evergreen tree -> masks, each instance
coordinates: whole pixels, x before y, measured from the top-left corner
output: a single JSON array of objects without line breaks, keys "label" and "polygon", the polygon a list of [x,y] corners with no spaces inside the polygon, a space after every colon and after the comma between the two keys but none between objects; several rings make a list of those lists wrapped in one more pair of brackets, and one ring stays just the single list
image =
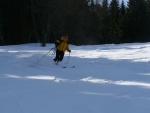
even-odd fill
[{"label": "evergreen tree", "polygon": [[111,38],[110,33],[110,18],[109,7],[108,0],[103,0],[102,3],[101,9],[100,12],[101,16],[100,14],[100,22],[101,26],[100,27],[101,31],[101,35],[103,35],[99,38],[99,42],[102,43],[110,43],[110,36]]},{"label": "evergreen tree", "polygon": [[119,1],[117,0],[112,0],[109,7],[110,12],[110,16],[111,26],[110,25],[111,33],[111,38],[112,36],[111,42],[115,43],[119,43],[120,39],[118,38],[120,38],[120,34],[119,21],[120,14],[119,9]]},{"label": "evergreen tree", "polygon": [[126,27],[125,32],[126,37],[131,37],[129,38],[128,39],[129,42],[134,42],[136,41],[141,42],[142,40],[142,43],[145,39],[143,38],[146,36],[147,32],[147,20],[148,22],[147,18],[148,20],[147,9],[147,5],[145,0],[129,0],[128,5],[128,11]]},{"label": "evergreen tree", "polygon": [[0,45],[9,44],[18,44],[34,42],[40,42],[45,47],[47,42],[52,42],[53,44],[55,40],[61,37],[62,34],[67,33],[69,34],[69,39],[70,43],[79,45],[82,44],[121,43],[126,42],[139,42],[150,41],[150,0],[129,0],[127,6],[125,6],[124,1],[119,5],[118,0],[111,0],[110,5],[107,0],[102,0],[100,5],[99,0],[28,0],[24,1],[16,0],[2,0],[0,6]]},{"label": "evergreen tree", "polygon": [[[70,22],[68,28],[71,35],[71,41],[70,39],[71,43],[73,43],[78,45],[81,44],[86,44],[90,41],[88,41],[90,38],[89,30],[90,26],[89,24],[90,22],[89,5],[88,6],[89,2],[88,0],[78,0],[74,1],[72,8],[71,6],[70,8],[74,11],[70,12],[71,14],[72,19],[69,14],[68,18],[70,18],[70,21],[66,21],[69,22]],[[73,26],[70,26],[71,25]]]},{"label": "evergreen tree", "polygon": [[0,6],[0,45],[4,45],[5,43],[5,41],[2,35],[2,28],[3,22],[2,24],[4,17],[3,19],[2,13],[4,12],[2,12],[4,5],[4,1],[2,0]]},{"label": "evergreen tree", "polygon": [[147,33],[146,40],[146,41],[150,41],[150,0],[146,0],[147,4],[147,16],[148,14],[147,21],[147,26],[146,24],[147,27],[147,31],[146,35]]},{"label": "evergreen tree", "polygon": [[87,37],[86,35],[87,40],[87,44],[96,44],[98,39],[97,37],[99,37],[99,33],[100,35],[99,30],[100,25],[99,20],[99,14],[97,13],[99,8],[99,5],[94,3],[91,3],[90,7],[89,8],[89,17],[88,30]]},{"label": "evergreen tree", "polygon": [[123,0],[122,1],[120,9],[120,16],[119,23],[120,27],[119,25],[120,29],[120,35],[121,37],[120,42],[124,42],[125,40],[124,36],[125,26],[126,22],[125,24],[127,15],[127,10]]},{"label": "evergreen tree", "polygon": [[29,17],[26,10],[26,6],[28,6],[28,1],[12,0],[14,1],[4,0],[4,6],[2,12],[2,16],[3,20],[2,25],[2,34],[6,43],[4,44],[17,44],[26,43],[28,39],[28,37],[30,33],[30,24]]}]

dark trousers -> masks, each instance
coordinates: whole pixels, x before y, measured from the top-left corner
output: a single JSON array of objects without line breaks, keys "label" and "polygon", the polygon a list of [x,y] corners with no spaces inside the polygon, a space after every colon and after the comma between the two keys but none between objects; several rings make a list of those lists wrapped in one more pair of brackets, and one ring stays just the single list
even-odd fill
[{"label": "dark trousers", "polygon": [[64,57],[64,52],[63,51],[59,51],[57,48],[56,53],[56,58],[55,56],[54,61],[62,61]]}]

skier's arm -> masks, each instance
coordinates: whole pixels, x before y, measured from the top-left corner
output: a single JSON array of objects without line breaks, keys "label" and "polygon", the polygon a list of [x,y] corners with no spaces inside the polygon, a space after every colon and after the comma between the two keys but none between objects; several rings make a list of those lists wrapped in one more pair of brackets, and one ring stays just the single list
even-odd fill
[{"label": "skier's arm", "polygon": [[60,41],[58,40],[55,41],[55,46],[57,47],[60,43]]},{"label": "skier's arm", "polygon": [[55,45],[56,47],[63,41],[61,39],[55,41]]},{"label": "skier's arm", "polygon": [[71,52],[70,48],[69,50],[69,45],[67,43],[67,48],[65,49],[69,52]]}]

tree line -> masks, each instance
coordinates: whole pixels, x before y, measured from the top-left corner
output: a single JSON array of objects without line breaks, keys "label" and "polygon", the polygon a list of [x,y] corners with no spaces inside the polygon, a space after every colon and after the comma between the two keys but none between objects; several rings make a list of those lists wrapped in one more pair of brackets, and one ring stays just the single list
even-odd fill
[{"label": "tree line", "polygon": [[122,0],[121,5],[118,0],[112,0],[109,3],[108,0],[101,0],[101,2],[97,0],[36,0],[2,0],[0,6],[0,45],[9,45],[16,44],[31,43],[40,42],[43,47],[48,43],[53,43],[56,39],[60,38],[62,34],[67,33],[69,34],[69,43],[77,45],[86,44],[99,44],[120,43],[145,42],[150,41],[150,0],[129,0],[127,4]]}]

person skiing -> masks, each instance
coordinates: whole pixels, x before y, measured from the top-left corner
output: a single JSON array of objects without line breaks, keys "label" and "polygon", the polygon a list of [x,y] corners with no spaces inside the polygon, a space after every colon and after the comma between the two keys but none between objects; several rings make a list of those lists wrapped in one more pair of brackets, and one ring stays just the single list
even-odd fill
[{"label": "person skiing", "polygon": [[66,51],[71,52],[70,48],[69,50],[68,39],[68,35],[66,32],[61,38],[55,41],[56,51],[56,55],[54,59],[53,58],[54,62],[56,62],[57,63],[62,61],[64,57],[65,51],[68,50]]}]

